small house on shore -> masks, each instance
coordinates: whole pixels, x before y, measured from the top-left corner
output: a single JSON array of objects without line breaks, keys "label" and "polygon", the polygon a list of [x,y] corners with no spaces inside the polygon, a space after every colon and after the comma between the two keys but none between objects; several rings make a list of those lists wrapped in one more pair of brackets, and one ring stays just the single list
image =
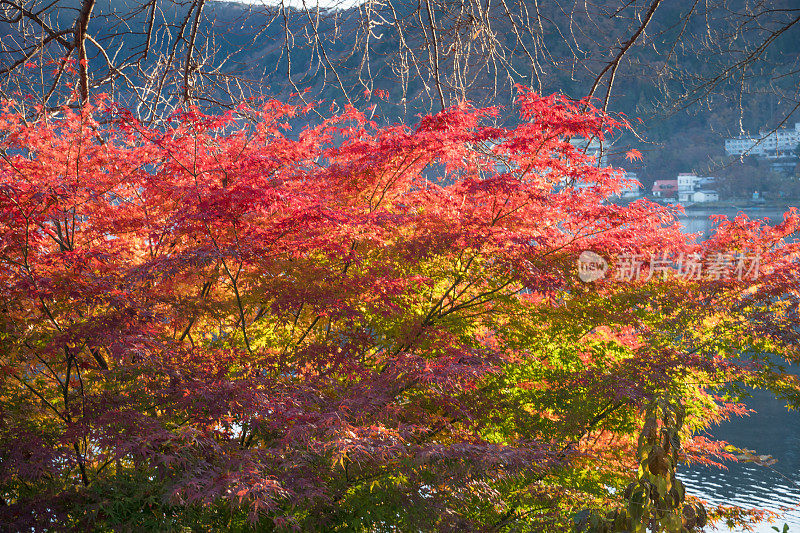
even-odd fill
[{"label": "small house on shore", "polygon": [[713,202],[719,200],[719,196],[718,192],[713,190],[707,189],[701,189],[701,190],[694,192],[692,196],[692,201],[696,203]]},{"label": "small house on shore", "polygon": [[652,194],[654,197],[665,198],[674,198],[678,191],[678,179],[672,180],[656,180],[653,185],[652,190]]}]

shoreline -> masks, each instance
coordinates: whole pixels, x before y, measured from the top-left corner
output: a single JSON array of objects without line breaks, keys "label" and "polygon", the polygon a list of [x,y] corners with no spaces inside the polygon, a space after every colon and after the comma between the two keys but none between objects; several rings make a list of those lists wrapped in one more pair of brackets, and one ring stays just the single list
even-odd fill
[{"label": "shoreline", "polygon": [[795,206],[800,211],[800,199],[788,199],[764,201],[753,201],[748,199],[726,200],[698,203],[690,203],[682,204],[678,202],[666,202],[661,198],[651,198],[646,196],[632,199],[625,199],[617,203],[622,205],[643,199],[662,205],[681,205],[687,213],[691,212],[715,210],[781,210],[784,212]]},{"label": "shoreline", "polygon": [[779,209],[786,211],[792,207],[799,208],[800,201],[796,200],[770,201],[756,202],[745,200],[739,201],[729,200],[727,201],[708,202],[702,203],[696,203],[683,206],[686,211],[695,211],[713,209],[749,209],[767,209],[772,210]]}]

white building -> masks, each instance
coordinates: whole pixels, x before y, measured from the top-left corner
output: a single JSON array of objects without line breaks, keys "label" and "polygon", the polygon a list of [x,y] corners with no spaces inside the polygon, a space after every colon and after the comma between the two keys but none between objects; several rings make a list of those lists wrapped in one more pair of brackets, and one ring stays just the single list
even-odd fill
[{"label": "white building", "polygon": [[638,183],[638,176],[636,172],[623,171],[622,179],[627,181],[627,183],[623,183],[620,191],[619,196],[623,198],[633,198],[641,196],[640,187],[640,183]]},{"label": "white building", "polygon": [[774,158],[792,155],[794,150],[800,142],[800,123],[795,123],[794,129],[784,128],[769,132],[764,132],[758,136],[744,136],[725,140],[725,149],[727,154],[732,156],[751,155],[768,158]]},{"label": "white building", "polygon": [[701,190],[706,191],[710,191],[709,187],[713,185],[716,180],[714,177],[702,177],[692,173],[680,173],[677,178],[678,188],[678,202],[685,202],[709,201],[711,200],[695,200],[694,197],[697,192]]},{"label": "white building", "polygon": [[692,173],[679,173],[677,178],[678,184],[678,192],[694,191],[696,184],[699,183],[702,178]]},{"label": "white building", "polygon": [[587,140],[586,138],[581,137],[571,139],[570,142],[575,148],[582,151],[587,155],[595,158],[595,165],[599,167],[604,167],[608,166],[607,157],[607,153],[608,143],[601,143],[597,138],[591,138],[591,140]]},{"label": "white building", "polygon": [[692,201],[696,203],[700,203],[718,201],[719,199],[719,194],[713,190],[704,189],[694,192],[692,195]]},{"label": "white building", "polygon": [[701,179],[700,177],[692,173],[679,173],[677,178],[678,188],[678,202],[687,202],[692,201],[691,198],[697,185]]}]

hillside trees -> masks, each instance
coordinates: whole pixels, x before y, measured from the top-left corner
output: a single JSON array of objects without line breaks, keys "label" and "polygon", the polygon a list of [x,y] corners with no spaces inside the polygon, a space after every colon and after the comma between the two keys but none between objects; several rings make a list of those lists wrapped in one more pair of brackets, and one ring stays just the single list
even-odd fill
[{"label": "hillside trees", "polygon": [[[191,104],[208,109],[232,106],[262,92],[284,97],[310,89],[312,98],[327,98],[365,108],[370,102],[386,106],[385,113],[404,118],[439,110],[464,100],[493,104],[500,100],[513,104],[513,86],[518,83],[534,86],[540,93],[563,92],[575,98],[594,96],[605,104],[638,116],[672,113],[699,103],[738,110],[739,130],[765,127],[763,112],[748,124],[749,108],[766,93],[775,95],[769,127],[774,127],[797,106],[797,40],[800,12],[792,2],[781,0],[718,0],[690,3],[667,0],[638,1],[554,2],[452,0],[340,2],[285,2],[240,4],[199,0],[60,0],[53,2],[2,0],[0,7],[0,71],[4,96],[11,97],[16,90],[53,110],[68,102],[77,107],[93,93],[106,92],[124,102],[142,119],[157,120],[169,115],[178,105]],[[371,96],[379,90],[391,91],[391,106]],[[737,124],[727,124],[734,134]]]},{"label": "hillside trees", "polygon": [[[575,524],[596,528],[685,521],[676,461],[712,461],[731,456],[722,445],[696,435],[704,427],[741,410],[735,403],[737,383],[766,387],[796,404],[799,384],[776,363],[798,357],[797,244],[785,244],[800,222],[793,211],[775,228],[742,218],[721,222],[713,239],[699,245],[681,233],[672,209],[640,201],[624,207],[605,201],[621,186],[619,175],[576,150],[568,138],[607,136],[625,123],[583,103],[519,88],[520,125],[508,129],[490,125],[496,109],[460,105],[421,119],[417,126],[378,126],[353,108],[290,136],[288,123],[311,113],[311,107],[272,101],[214,116],[189,107],[158,127],[104,101],[33,120],[8,101],[0,118],[0,250],[2,409],[0,413],[0,517],[17,529],[170,530],[177,529],[375,531],[502,531],[512,527],[561,532]],[[580,280],[574,261],[583,250],[593,250],[620,272],[589,284]],[[688,258],[730,258],[697,278],[668,274],[654,256],[687,265]],[[760,259],[748,276],[736,275],[737,253]],[[624,276],[625,255],[642,258],[638,276]],[[727,511],[708,508],[712,520]]]}]

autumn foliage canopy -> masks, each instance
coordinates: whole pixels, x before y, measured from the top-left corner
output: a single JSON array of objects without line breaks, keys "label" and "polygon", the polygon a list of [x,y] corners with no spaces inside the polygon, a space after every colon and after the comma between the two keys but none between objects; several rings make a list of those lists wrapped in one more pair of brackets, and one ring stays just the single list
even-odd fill
[{"label": "autumn foliage canopy", "polygon": [[[141,124],[123,110],[104,102],[32,120],[5,101],[0,121],[0,521],[15,529],[314,531],[500,531],[637,530],[647,524],[686,530],[734,511],[697,505],[673,474],[684,462],[732,459],[732,449],[698,432],[739,411],[737,391],[742,384],[769,388],[790,402],[798,402],[799,383],[774,363],[798,358],[798,245],[786,242],[800,224],[793,210],[776,227],[744,218],[718,221],[716,234],[702,243],[682,233],[673,208],[642,201],[620,206],[614,196],[624,184],[619,171],[600,167],[570,139],[605,138],[626,122],[560,96],[543,97],[520,87],[518,126],[494,127],[497,109],[475,109],[466,104],[421,119],[416,126],[379,126],[352,108],[314,123],[310,107],[271,102],[212,117],[189,108],[159,126]],[[759,257],[757,276],[681,276],[654,270],[652,259],[744,254]],[[609,275],[589,283],[579,278],[575,260],[587,249],[609,261]],[[627,280],[610,275],[620,254],[642,258],[641,275]]]}]

